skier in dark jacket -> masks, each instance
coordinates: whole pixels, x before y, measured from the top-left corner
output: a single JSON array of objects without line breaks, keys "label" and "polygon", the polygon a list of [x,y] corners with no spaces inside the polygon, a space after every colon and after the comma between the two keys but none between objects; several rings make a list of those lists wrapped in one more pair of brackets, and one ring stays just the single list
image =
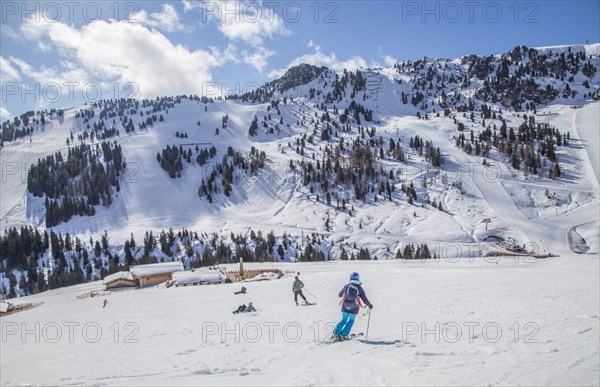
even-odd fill
[{"label": "skier in dark jacket", "polygon": [[372,310],[373,306],[368,299],[364,290],[358,273],[354,272],[350,275],[350,282],[345,285],[339,293],[339,297],[343,297],[341,302],[342,318],[340,322],[337,325],[333,332],[334,337],[339,340],[347,339],[354,323],[362,302],[369,308]]},{"label": "skier in dark jacket", "polygon": [[296,305],[300,305],[298,303],[298,296],[300,296],[304,301],[304,303],[308,303],[306,298],[305,297],[302,292],[302,289],[304,286],[303,282],[297,277],[299,276],[295,276],[295,281],[294,281],[292,289],[294,294],[294,299],[296,303]]}]

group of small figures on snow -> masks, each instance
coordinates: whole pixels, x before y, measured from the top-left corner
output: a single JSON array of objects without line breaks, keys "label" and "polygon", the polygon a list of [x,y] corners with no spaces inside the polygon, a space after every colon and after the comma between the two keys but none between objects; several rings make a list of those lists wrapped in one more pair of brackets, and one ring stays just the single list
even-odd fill
[{"label": "group of small figures on snow", "polygon": [[[350,339],[353,335],[350,333],[360,309],[363,305],[372,310],[373,305],[368,299],[357,272],[352,272],[349,277],[349,282],[345,284],[337,295],[343,299],[340,301],[342,316],[340,321],[336,326],[332,333],[331,341],[341,341]],[[303,293],[304,283],[300,280],[298,276],[295,276],[295,280],[292,286],[295,304],[299,305],[298,299],[299,295],[303,300],[305,305],[314,305],[307,300]],[[240,313],[255,312],[256,310],[251,301],[247,306],[244,304],[240,305],[233,313],[235,314]],[[234,293],[236,294],[246,294],[246,288],[242,287],[240,291]]]}]

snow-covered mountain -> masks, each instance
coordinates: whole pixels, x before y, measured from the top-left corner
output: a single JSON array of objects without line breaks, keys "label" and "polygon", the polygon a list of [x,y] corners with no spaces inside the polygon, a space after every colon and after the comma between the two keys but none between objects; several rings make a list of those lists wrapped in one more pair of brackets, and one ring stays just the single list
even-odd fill
[{"label": "snow-covered mountain", "polygon": [[[30,278],[64,271],[81,273],[78,280],[98,278],[135,260],[182,259],[188,265],[235,261],[242,248],[256,260],[293,260],[336,259],[361,255],[387,260],[403,254],[407,245],[428,248],[430,257],[482,256],[501,246],[519,246],[539,254],[598,253],[600,238],[598,234],[599,140],[599,44],[540,48],[518,47],[504,54],[486,57],[471,55],[455,59],[424,59],[400,62],[391,67],[338,72],[305,64],[289,69],[285,75],[246,94],[224,98],[188,96],[164,97],[153,100],[106,100],[56,111],[26,113],[2,125],[0,226],[5,232],[1,254],[6,270],[2,284],[9,289],[9,273]],[[36,248],[21,246],[39,240]]]},{"label": "snow-covered mountain", "polygon": [[[530,49],[522,46],[498,56],[404,61],[387,68],[337,72],[308,65],[295,66],[281,77],[243,95],[160,97],[154,100],[109,100],[51,111],[26,113],[2,125],[0,204],[0,292],[16,304],[35,303],[34,309],[3,316],[0,325],[0,384],[223,385],[597,385],[599,365],[599,203],[600,161],[599,44]],[[133,264],[180,260],[187,269],[216,263],[233,270],[241,256],[247,269],[278,267],[288,272],[282,279],[208,286],[178,287],[161,285],[121,292],[102,292],[102,277]],[[338,292],[356,270],[375,309],[359,313],[353,332],[367,334],[357,339],[329,345],[324,342],[339,319]],[[296,306],[291,291],[294,273],[299,274],[312,305]],[[238,305],[253,302],[258,312],[232,314]],[[235,294],[243,284],[248,292]]]}]

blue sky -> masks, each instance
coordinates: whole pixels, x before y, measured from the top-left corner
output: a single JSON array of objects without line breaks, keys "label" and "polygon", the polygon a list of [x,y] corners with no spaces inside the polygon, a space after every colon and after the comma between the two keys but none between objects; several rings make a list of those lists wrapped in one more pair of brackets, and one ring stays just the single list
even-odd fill
[{"label": "blue sky", "polygon": [[101,98],[124,97],[152,98],[158,95],[192,94],[217,94],[216,89],[225,87],[230,92],[244,91],[279,75],[291,65],[303,62],[328,66],[336,70],[388,65],[398,60],[417,59],[424,56],[453,58],[472,53],[486,55],[508,51],[516,45],[538,46],[600,42],[600,1],[363,1],[271,1],[243,2],[215,0],[185,0],[181,1],[116,2],[72,1],[35,2],[3,1],[0,5],[0,79],[2,86],[1,119],[30,110],[64,107]]}]

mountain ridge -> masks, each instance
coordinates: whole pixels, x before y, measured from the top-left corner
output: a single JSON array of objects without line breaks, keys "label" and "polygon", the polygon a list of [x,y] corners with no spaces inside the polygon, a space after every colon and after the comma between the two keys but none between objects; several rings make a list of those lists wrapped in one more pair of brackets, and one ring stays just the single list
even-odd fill
[{"label": "mountain ridge", "polygon": [[[598,252],[597,220],[588,209],[598,207],[598,83],[598,54],[588,53],[588,46],[533,49],[520,46],[497,56],[465,56],[454,59],[426,59],[399,62],[387,68],[335,72],[323,67],[301,65],[250,93],[219,98],[191,96],[161,97],[154,100],[105,100],[68,109],[30,113],[3,124],[0,157],[5,166],[1,191],[0,219],[5,235],[2,245],[2,262],[17,254],[11,269],[19,282],[21,270],[42,271],[47,283],[50,273],[79,271],[89,281],[121,266],[150,259],[183,260],[189,268],[194,260],[204,263],[234,260],[240,254],[253,254],[253,260],[337,259],[345,254],[394,259],[408,244],[420,249],[424,243],[436,257],[483,256],[493,246],[492,235],[541,253],[569,253],[569,247],[550,235],[559,231],[565,240],[580,233],[590,255]],[[24,226],[56,234],[55,243],[49,243],[44,251],[9,247],[7,234]],[[67,254],[63,262],[53,244],[64,246],[66,237],[79,237],[83,250]],[[36,186],[35,166],[52,155],[44,187]],[[130,246],[133,239],[142,240],[152,231],[156,242],[145,249]],[[93,170],[105,170],[108,183],[96,189]],[[68,155],[79,145],[90,146],[83,158]],[[110,148],[118,145],[123,161],[117,167]],[[198,238],[170,235],[169,229],[200,234]],[[98,241],[108,238],[98,249],[88,238]],[[1,283],[9,288],[6,274]],[[259,233],[271,239],[251,237]],[[160,242],[163,231],[168,242]]]}]

